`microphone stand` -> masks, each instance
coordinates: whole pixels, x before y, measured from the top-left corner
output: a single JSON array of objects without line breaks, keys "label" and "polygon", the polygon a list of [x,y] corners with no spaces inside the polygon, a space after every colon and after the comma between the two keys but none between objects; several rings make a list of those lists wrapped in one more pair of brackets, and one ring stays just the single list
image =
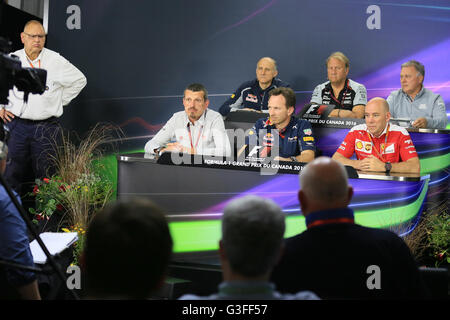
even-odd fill
[{"label": "microphone stand", "polygon": [[[0,174],[0,182],[4,187],[12,201],[15,206],[25,222],[28,228],[32,235],[36,240],[46,256],[51,266],[55,271],[57,275],[62,282],[63,285],[66,284],[67,280],[65,276],[55,261],[45,245],[37,232],[28,216],[23,207],[18,201],[14,195],[11,188],[5,180],[2,174]],[[72,295],[75,300],[79,300],[79,298],[75,291],[69,290],[66,285],[66,288]]]}]

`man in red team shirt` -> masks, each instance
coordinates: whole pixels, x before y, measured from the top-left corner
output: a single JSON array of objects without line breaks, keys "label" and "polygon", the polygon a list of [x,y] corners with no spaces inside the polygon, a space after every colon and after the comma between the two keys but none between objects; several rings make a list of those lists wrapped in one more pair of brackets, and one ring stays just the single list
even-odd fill
[{"label": "man in red team shirt", "polygon": [[[391,116],[389,110],[389,106],[385,99],[381,98],[373,98],[367,104],[365,110],[365,124],[358,125],[352,128],[333,156],[332,158],[344,165],[351,166],[358,170],[365,171],[415,173],[420,173],[420,163],[416,150],[408,132],[404,128],[388,123]],[[350,159],[355,152],[357,160]]]}]

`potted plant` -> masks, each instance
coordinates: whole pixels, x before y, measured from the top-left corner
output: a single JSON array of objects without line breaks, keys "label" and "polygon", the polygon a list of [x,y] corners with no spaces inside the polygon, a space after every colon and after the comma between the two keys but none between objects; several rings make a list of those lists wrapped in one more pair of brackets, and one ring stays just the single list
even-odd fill
[{"label": "potted plant", "polygon": [[106,205],[111,198],[115,187],[114,183],[104,175],[104,168],[100,161],[107,146],[111,146],[114,141],[120,141],[113,135],[122,134],[119,130],[109,125],[98,124],[88,132],[87,137],[75,144],[69,134],[62,134],[62,143],[58,145],[55,159],[56,169],[56,175],[37,181],[32,193],[35,198],[36,207],[28,209],[35,216],[34,222],[44,221],[43,231],[48,221],[57,216],[56,229],[68,232],[77,232],[79,239],[74,248],[74,263],[78,262],[78,256],[82,249],[84,241],[84,235],[93,216]]}]

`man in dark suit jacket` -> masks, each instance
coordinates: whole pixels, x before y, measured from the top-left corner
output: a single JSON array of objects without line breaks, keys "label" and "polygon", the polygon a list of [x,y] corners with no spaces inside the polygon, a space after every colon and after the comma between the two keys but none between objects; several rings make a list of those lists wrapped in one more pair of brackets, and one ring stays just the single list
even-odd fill
[{"label": "man in dark suit jacket", "polygon": [[383,299],[422,298],[427,296],[415,261],[409,249],[402,239],[392,232],[385,230],[365,227],[355,224],[353,210],[348,207],[353,194],[353,189],[348,183],[347,173],[343,165],[329,158],[320,157],[307,165],[300,175],[301,189],[298,194],[301,207],[308,229],[297,236],[286,239],[285,252],[279,263],[272,273],[272,280],[280,292],[296,292],[300,290],[311,290],[323,299],[364,299],[379,298]]}]

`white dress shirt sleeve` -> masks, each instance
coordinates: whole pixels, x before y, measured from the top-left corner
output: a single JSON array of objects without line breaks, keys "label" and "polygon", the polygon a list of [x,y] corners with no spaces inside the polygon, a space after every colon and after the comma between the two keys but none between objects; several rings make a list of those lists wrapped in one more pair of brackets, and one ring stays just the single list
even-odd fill
[{"label": "white dress shirt sleeve", "polygon": [[173,115],[164,126],[152,139],[147,142],[144,149],[145,149],[145,153],[155,154],[155,149],[159,149],[167,144],[173,138],[174,138],[176,127],[175,120],[175,115]]},{"label": "white dress shirt sleeve", "polygon": [[58,81],[63,88],[62,95],[62,105],[64,106],[70,103],[81,91],[87,84],[87,80],[83,73],[77,68],[67,60],[61,56],[62,61],[60,65],[60,74],[63,75]]}]

